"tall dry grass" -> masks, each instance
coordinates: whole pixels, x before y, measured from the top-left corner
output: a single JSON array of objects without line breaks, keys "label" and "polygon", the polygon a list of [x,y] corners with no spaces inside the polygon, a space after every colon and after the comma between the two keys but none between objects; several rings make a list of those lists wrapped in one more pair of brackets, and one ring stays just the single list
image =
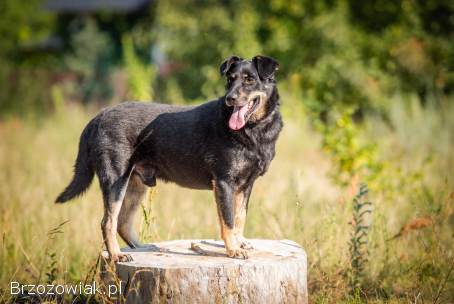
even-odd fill
[{"label": "tall dry grass", "polygon": [[[374,207],[368,246],[368,258],[360,295],[349,295],[348,280],[349,259],[348,250],[352,213],[352,196],[348,188],[337,187],[327,175],[334,167],[329,157],[320,148],[320,135],[312,129],[305,112],[291,103],[284,105],[285,126],[278,143],[276,157],[268,173],[256,183],[252,194],[246,229],[246,236],[258,238],[289,238],[301,243],[309,255],[309,282],[311,301],[315,303],[409,302],[436,301],[440,303],[454,301],[454,277],[446,275],[453,260],[454,223],[453,206],[454,156],[454,106],[446,104],[442,111],[429,107],[425,109],[410,100],[408,107],[396,102],[391,111],[391,121],[385,122],[378,118],[371,117],[366,120],[362,139],[377,142],[379,157],[386,166],[369,195]],[[102,246],[100,227],[102,204],[99,188],[96,181],[83,197],[63,205],[54,205],[53,200],[70,179],[80,133],[95,111],[68,104],[46,119],[35,121],[8,120],[0,123],[0,227],[1,239],[0,262],[0,284],[2,291],[2,300],[8,299],[9,282],[37,283],[47,279],[46,272],[52,271],[53,278],[59,282],[78,282],[86,278],[95,263]],[[157,241],[179,238],[218,238],[218,231],[215,205],[211,192],[183,189],[171,184],[159,183],[151,198],[144,201],[143,217],[136,227],[147,241]],[[66,221],[59,234],[49,235],[50,231]],[[410,225],[422,218],[430,220],[424,225]]]}]

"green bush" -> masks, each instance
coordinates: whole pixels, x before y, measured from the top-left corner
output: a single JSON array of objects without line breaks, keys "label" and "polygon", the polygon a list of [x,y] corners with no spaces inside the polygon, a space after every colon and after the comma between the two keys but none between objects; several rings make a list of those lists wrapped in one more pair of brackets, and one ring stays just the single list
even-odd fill
[{"label": "green bush", "polygon": [[136,54],[131,36],[124,36],[122,40],[125,70],[127,74],[127,98],[132,100],[151,101],[154,95],[152,86],[155,78],[155,70],[149,65],[143,64]]},{"label": "green bush", "polygon": [[80,88],[81,92],[77,97],[81,99],[85,103],[92,100],[109,99],[112,94],[112,89],[109,80],[112,56],[112,42],[106,33],[100,31],[94,20],[87,18],[81,21],[81,28],[71,36],[71,51],[64,58],[65,66],[68,70],[77,74],[80,79]]}]

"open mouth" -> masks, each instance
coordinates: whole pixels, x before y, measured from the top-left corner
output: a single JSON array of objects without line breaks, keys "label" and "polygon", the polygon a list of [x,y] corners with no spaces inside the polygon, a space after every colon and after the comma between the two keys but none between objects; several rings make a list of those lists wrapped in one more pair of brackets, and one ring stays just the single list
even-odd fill
[{"label": "open mouth", "polygon": [[258,107],[262,100],[265,96],[265,93],[257,91],[252,93],[249,95],[247,103],[241,106],[234,106],[234,108],[228,123],[231,130],[239,130],[244,127],[250,117]]}]

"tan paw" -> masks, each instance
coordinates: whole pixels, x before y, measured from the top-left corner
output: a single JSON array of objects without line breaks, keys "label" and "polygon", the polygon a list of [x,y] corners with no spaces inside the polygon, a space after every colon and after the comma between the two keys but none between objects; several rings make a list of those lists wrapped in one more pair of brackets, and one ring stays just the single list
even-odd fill
[{"label": "tan paw", "polygon": [[240,236],[236,238],[239,245],[240,243],[240,248],[246,249],[248,250],[253,249],[255,248],[251,246],[253,245],[243,236]]},{"label": "tan paw", "polygon": [[246,250],[238,248],[239,249],[233,249],[227,250],[227,256],[231,258],[240,259],[248,259],[248,254]]},{"label": "tan paw", "polygon": [[117,253],[119,254],[114,254],[112,255],[110,260],[113,262],[130,262],[134,260],[130,254],[122,253]]},{"label": "tan paw", "polygon": [[240,247],[244,249],[249,250],[254,249],[254,246],[253,248],[251,242],[246,241],[246,239],[243,239],[240,243]]}]

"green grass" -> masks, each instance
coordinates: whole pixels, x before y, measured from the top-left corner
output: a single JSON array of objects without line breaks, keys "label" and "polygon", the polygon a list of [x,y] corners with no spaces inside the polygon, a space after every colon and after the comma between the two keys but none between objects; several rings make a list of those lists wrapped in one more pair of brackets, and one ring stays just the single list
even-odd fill
[{"label": "green grass", "polygon": [[[337,186],[330,177],[336,167],[329,155],[321,150],[321,136],[311,128],[309,119],[302,110],[289,104],[284,106],[285,126],[277,147],[277,154],[268,173],[255,184],[246,225],[246,237],[292,239],[302,244],[308,254],[310,299],[312,303],[434,303],[454,303],[454,273],[448,273],[454,259],[454,105],[445,104],[441,109],[423,108],[413,101],[406,106],[396,101],[390,111],[390,121],[386,122],[377,117],[367,117],[360,134],[361,141],[374,143],[383,169],[370,186],[369,199],[374,202],[367,247],[368,258],[357,294],[350,294],[348,274],[350,265],[348,245],[351,230],[352,200],[360,181],[353,179],[348,186]],[[80,133],[95,111],[68,104],[51,116],[35,122],[12,119],[0,123],[0,230],[1,234],[0,271],[1,302],[9,298],[9,282],[36,283],[51,280],[68,283],[84,280],[90,273],[102,248],[100,225],[103,209],[97,181],[83,197],[64,205],[56,205],[52,202],[70,179]],[[218,228],[215,205],[211,192],[178,188],[174,185],[160,183],[144,207],[147,221],[138,221],[138,229],[146,240],[153,241],[181,238],[218,238]]]}]

